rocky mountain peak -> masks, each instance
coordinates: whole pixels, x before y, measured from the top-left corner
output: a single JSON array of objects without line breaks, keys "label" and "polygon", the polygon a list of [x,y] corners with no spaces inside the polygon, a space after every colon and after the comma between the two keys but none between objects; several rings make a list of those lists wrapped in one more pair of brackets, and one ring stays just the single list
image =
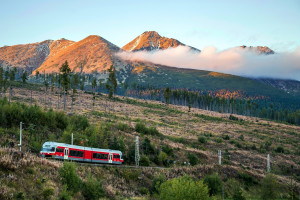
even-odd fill
[{"label": "rocky mountain peak", "polygon": [[[175,39],[160,36],[157,32],[153,31],[146,31],[124,46],[123,47],[122,49],[128,51],[140,51],[144,50],[148,51],[157,50],[163,50],[169,48],[174,48],[180,46],[188,46]],[[191,47],[191,49],[199,51],[195,48]]]},{"label": "rocky mountain peak", "polygon": [[241,48],[250,50],[254,51],[259,54],[263,54],[268,55],[276,53],[273,50],[266,46],[259,46],[253,47],[255,46],[249,46],[244,45],[240,46]]}]

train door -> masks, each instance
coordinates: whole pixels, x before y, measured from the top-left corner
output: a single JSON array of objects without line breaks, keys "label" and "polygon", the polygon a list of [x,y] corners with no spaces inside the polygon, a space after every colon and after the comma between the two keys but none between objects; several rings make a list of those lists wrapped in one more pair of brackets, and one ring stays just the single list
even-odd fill
[{"label": "train door", "polygon": [[64,159],[68,159],[68,157],[69,149],[67,148],[65,148],[64,153]]},{"label": "train door", "polygon": [[112,157],[113,157],[112,153],[109,153],[109,163],[112,163]]}]

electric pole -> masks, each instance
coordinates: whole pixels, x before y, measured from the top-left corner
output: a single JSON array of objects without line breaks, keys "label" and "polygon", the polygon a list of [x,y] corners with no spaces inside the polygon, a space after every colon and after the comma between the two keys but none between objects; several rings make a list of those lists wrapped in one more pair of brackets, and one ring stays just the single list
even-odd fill
[{"label": "electric pole", "polygon": [[267,171],[269,174],[270,170],[270,156],[271,155],[267,154]]},{"label": "electric pole", "polygon": [[73,134],[72,132],[71,139],[71,145],[73,145]]},{"label": "electric pole", "polygon": [[221,162],[222,155],[221,150],[218,150],[218,161],[219,165],[223,164]]},{"label": "electric pole", "polygon": [[135,157],[136,167],[140,166],[139,165],[139,161],[140,157],[139,152],[139,138],[140,137],[136,136],[136,140],[135,153]]}]

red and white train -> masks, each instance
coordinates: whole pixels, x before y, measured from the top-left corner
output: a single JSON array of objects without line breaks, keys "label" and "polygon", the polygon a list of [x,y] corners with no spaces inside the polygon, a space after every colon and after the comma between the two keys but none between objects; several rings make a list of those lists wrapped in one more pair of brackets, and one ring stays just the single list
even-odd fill
[{"label": "red and white train", "polygon": [[67,144],[63,143],[51,142],[45,142],[42,147],[42,149],[39,154],[43,157],[53,158],[57,159],[68,160],[84,162],[100,163],[117,164],[122,164],[123,161],[122,156],[122,152],[117,150],[103,149],[93,148]]}]

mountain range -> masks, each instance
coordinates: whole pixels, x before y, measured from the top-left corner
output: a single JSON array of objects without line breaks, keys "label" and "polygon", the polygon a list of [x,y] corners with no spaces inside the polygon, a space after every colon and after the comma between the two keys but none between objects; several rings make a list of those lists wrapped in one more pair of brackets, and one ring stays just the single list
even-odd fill
[{"label": "mountain range", "polygon": [[[154,85],[157,87],[164,87],[185,88],[201,90],[221,90],[221,89],[242,91],[249,95],[254,95],[262,96],[275,94],[280,96],[282,92],[287,93],[300,93],[300,82],[296,81],[292,83],[280,79],[280,84],[276,84],[276,79],[260,81],[247,78],[209,71],[176,68],[164,66],[146,62],[122,60],[116,53],[123,52],[150,51],[163,50],[180,46],[186,46],[190,47],[191,51],[202,52],[198,49],[187,45],[175,39],[160,36],[156,31],[146,31],[121,48],[101,37],[96,35],[89,36],[77,42],[65,39],[55,40],[46,40],[42,42],[21,45],[5,46],[0,48],[0,65],[5,68],[8,67],[15,67],[26,70],[35,74],[36,70],[42,73],[49,73],[58,72],[61,65],[67,60],[72,71],[75,72],[89,74],[94,74],[105,78],[106,71],[112,64],[116,69],[119,83],[131,83],[135,82],[142,85]],[[261,54],[267,55],[276,53],[268,47],[259,46],[255,47],[241,46],[241,48],[249,49]],[[287,83],[289,87],[283,86]]]}]

